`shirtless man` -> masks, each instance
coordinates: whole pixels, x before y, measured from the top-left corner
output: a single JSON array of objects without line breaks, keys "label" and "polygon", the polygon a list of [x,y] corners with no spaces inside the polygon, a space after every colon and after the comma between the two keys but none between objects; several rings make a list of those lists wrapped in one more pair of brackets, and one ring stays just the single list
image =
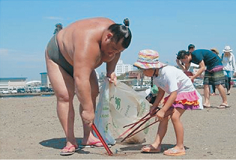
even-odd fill
[{"label": "shirtless man", "polygon": [[95,69],[101,65],[104,61],[106,63],[107,77],[109,77],[111,82],[116,83],[115,67],[122,51],[128,47],[131,41],[132,36],[129,27],[129,23],[128,19],[123,20],[125,25],[119,24],[115,24],[112,20],[105,18],[92,18],[77,21],[59,31],[59,32],[52,37],[46,49],[46,62],[48,75],[56,96],[57,98],[57,113],[61,124],[65,133],[67,142],[65,147],[61,151],[60,155],[69,155],[73,154],[78,146],[74,134],[74,115],[73,100],[75,93],[80,103],[80,113],[83,124],[83,136],[82,145],[91,145],[102,146],[102,143],[93,135],[91,127],[95,116],[96,97],[98,96],[99,90]]}]

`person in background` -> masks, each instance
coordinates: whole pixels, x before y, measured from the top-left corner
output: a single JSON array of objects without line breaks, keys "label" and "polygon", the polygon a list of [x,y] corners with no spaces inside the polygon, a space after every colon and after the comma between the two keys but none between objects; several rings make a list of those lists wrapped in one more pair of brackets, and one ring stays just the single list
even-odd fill
[{"label": "person in background", "polygon": [[[184,50],[179,51],[177,57],[177,61],[176,59],[177,64],[183,71],[187,71],[190,67],[190,63],[198,64],[200,68],[199,69],[196,74],[191,77],[190,76],[191,80],[193,80],[200,75],[205,71],[204,79],[203,81],[204,89],[204,93],[205,103],[202,105],[206,108],[210,108],[211,107],[210,102],[210,98],[209,85],[215,85],[217,89],[218,89],[222,99],[222,103],[218,106],[219,109],[226,108],[230,107],[229,106],[227,102],[227,99],[224,88],[224,87],[221,85],[225,83],[225,79],[223,69],[223,65],[219,56],[216,55],[216,54],[209,50],[203,49],[198,49],[191,52],[187,52]],[[184,62],[184,65],[180,64]]]},{"label": "person in background", "polygon": [[101,141],[93,135],[92,126],[95,116],[96,98],[99,92],[98,82],[95,70],[98,67],[104,62],[106,63],[107,77],[109,77],[110,82],[116,83],[117,78],[114,72],[115,68],[120,56],[121,52],[125,50],[130,44],[132,35],[129,26],[129,19],[124,19],[124,25],[116,23],[110,19],[100,17],[102,18],[90,18],[77,21],[62,29],[52,37],[47,46],[45,53],[47,71],[49,78],[57,99],[57,113],[66,137],[66,145],[59,154],[63,156],[68,155],[72,155],[78,147],[74,133],[74,120],[75,116],[73,104],[73,99],[75,94],[80,103],[80,115],[82,119],[83,127],[83,138],[81,144],[82,147],[93,146],[102,146]]},{"label": "person in background", "polygon": [[[188,48],[188,52],[190,52],[190,53],[194,51],[195,49],[195,45],[191,44],[189,44]],[[183,71],[189,76],[193,73],[191,73],[188,71]],[[184,63],[181,64],[184,65]],[[193,80],[192,81],[193,83]]]},{"label": "person in background", "polygon": [[195,45],[191,44],[189,44],[188,48],[188,52],[193,52],[195,49]]},{"label": "person in background", "polygon": [[168,96],[164,98],[164,103],[162,107],[156,114],[157,117],[160,122],[155,140],[152,144],[145,146],[141,149],[141,152],[148,153],[156,153],[161,152],[161,144],[164,137],[166,133],[168,126],[168,116],[165,115],[170,111],[170,117],[174,127],[176,138],[176,144],[174,147],[164,151],[164,155],[173,156],[185,155],[184,140],[184,129],[182,123],[180,119],[183,114],[186,110],[193,110],[199,108],[198,96],[197,95],[196,90],[191,81],[186,75],[186,74],[176,67],[167,65],[159,61],[159,55],[157,51],[151,50],[143,50],[139,52],[137,62],[134,63],[134,66],[142,70],[144,75],[149,77],[153,77],[153,84],[158,87],[158,91],[157,96],[153,105],[150,112],[151,114],[160,103],[166,92]]},{"label": "person in background", "polygon": [[225,53],[222,53],[222,61],[224,68],[223,68],[225,76],[226,76],[225,86],[227,90],[227,95],[230,95],[231,81],[231,79],[236,71],[235,62],[235,58],[232,52],[233,50],[229,47],[231,46],[225,46],[224,50],[222,51]]},{"label": "person in background", "polygon": [[[214,85],[210,85],[210,89],[211,95],[212,96],[216,95],[215,90],[215,85],[213,84]],[[219,56],[219,51],[215,48],[210,49],[211,51],[215,53],[215,54]]]},{"label": "person in background", "polygon": [[56,27],[54,31],[54,34],[58,33],[62,28],[63,30],[63,27],[61,23],[58,23],[54,26]]}]

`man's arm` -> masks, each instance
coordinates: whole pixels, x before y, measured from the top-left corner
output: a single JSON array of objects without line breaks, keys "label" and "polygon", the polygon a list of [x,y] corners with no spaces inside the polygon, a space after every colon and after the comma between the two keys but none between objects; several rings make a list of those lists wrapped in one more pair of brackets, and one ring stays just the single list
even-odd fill
[{"label": "man's arm", "polygon": [[115,73],[114,73],[116,65],[120,57],[120,53],[118,53],[118,55],[117,53],[115,57],[111,62],[107,62],[106,68],[107,72],[107,77],[109,77],[109,81],[114,83],[116,86],[117,80],[117,78]]},{"label": "man's arm", "polygon": [[201,75],[203,71],[204,72],[206,69],[206,67],[204,61],[203,60],[199,63],[199,67],[200,67],[196,74],[190,78],[192,79],[190,80],[193,80],[197,77]]},{"label": "man's arm", "polygon": [[91,124],[93,121],[95,116],[94,113],[94,109],[92,99],[92,93],[90,81],[91,74],[95,68],[97,61],[99,57],[99,46],[95,41],[94,43],[93,39],[85,36],[86,40],[74,42],[72,43],[77,44],[74,47],[74,76],[75,88],[76,94],[80,103],[82,107],[82,111],[81,115],[84,122]]}]

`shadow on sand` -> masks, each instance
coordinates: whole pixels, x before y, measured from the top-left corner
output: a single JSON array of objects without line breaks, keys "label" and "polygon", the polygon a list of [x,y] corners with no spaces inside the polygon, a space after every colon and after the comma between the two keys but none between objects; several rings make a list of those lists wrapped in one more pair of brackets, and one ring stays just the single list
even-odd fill
[{"label": "shadow on sand", "polygon": [[[120,148],[121,151],[131,152],[133,151],[137,152],[135,151],[141,151],[142,147],[146,145],[138,144],[139,145],[135,144],[134,144],[132,145],[131,145],[123,147]],[[161,153],[162,152],[170,148],[172,148],[176,145],[170,144],[162,144],[161,147],[162,148],[161,151],[162,149]],[[188,149],[190,148],[185,146],[186,151]]]},{"label": "shadow on sand", "polygon": [[[41,145],[45,147],[53,148],[56,149],[60,149],[60,150],[64,147],[65,147],[66,142],[66,138],[54,138],[52,139],[44,140],[38,143]],[[83,151],[82,149],[78,149],[80,150],[75,151],[83,154],[88,154],[91,152],[87,151]],[[82,138],[76,138],[77,144],[80,144],[82,142]]]}]

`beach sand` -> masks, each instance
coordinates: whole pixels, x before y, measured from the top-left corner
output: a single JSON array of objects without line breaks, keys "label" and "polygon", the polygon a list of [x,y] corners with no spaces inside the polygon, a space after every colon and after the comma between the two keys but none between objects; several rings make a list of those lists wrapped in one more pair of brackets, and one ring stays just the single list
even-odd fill
[{"label": "beach sand", "polygon": [[[64,133],[58,119],[56,111],[56,96],[44,97],[39,96],[24,98],[4,98],[0,99],[0,158],[3,159],[108,159],[112,158],[117,159],[168,159],[172,158],[191,159],[236,159],[236,100],[236,88],[232,88],[231,95],[227,96],[231,108],[225,109],[219,109],[213,108],[201,110],[187,111],[183,114],[182,120],[184,127],[184,142],[186,149],[186,155],[177,157],[164,156],[162,153],[158,154],[144,154],[139,152],[142,146],[153,142],[156,134],[157,125],[152,126],[150,129],[145,143],[130,145],[117,143],[117,144],[111,147],[112,152],[117,153],[112,156],[108,156],[104,148],[86,148],[77,152],[71,156],[63,157],[59,155],[60,150],[64,147],[65,141]],[[82,125],[78,110],[79,103],[75,97],[74,103],[75,105],[76,120],[75,118],[75,134],[78,142],[82,139]],[[173,146],[175,143],[175,136],[172,124],[169,122],[168,130],[163,142],[162,148],[166,149]],[[212,106],[217,106],[221,103],[221,99],[219,95],[211,97]],[[204,90],[200,89],[199,92],[202,94]]]}]

